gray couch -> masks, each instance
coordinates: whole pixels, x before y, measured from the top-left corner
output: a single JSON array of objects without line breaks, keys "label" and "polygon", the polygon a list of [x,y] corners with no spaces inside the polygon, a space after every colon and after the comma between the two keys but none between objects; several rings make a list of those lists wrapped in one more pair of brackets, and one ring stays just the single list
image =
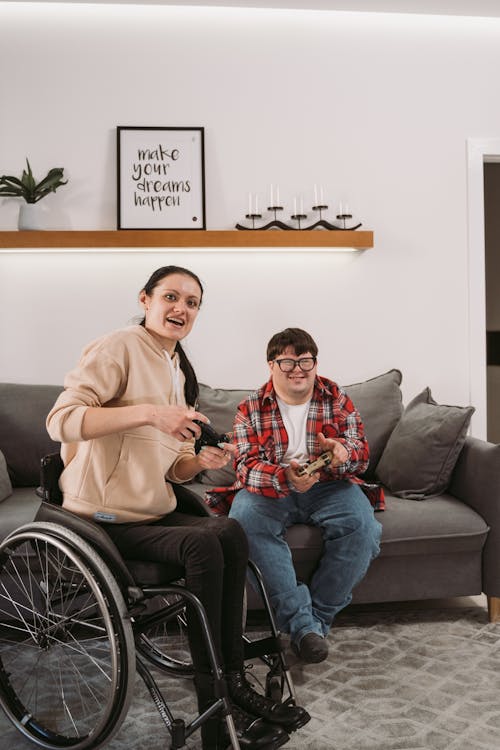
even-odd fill
[{"label": "gray couch", "polygon": [[[437,405],[427,388],[403,409],[400,386],[401,374],[397,369],[374,378],[345,387],[361,414],[372,451],[366,479],[381,482],[386,488],[387,509],[377,515],[383,526],[381,552],[354,593],[354,602],[362,603],[425,599],[476,595],[484,592],[488,597],[490,620],[500,621],[500,446],[466,436],[472,408]],[[39,481],[40,458],[44,455],[58,450],[59,446],[51,441],[45,429],[45,417],[61,390],[60,386],[3,383],[0,387],[0,539],[23,523],[33,519],[41,502],[34,491]],[[209,417],[214,428],[220,432],[230,430],[237,405],[249,390],[215,389],[202,384],[199,409]],[[287,535],[298,577],[308,582],[316,566],[322,547],[321,535],[314,527],[299,525],[290,528]],[[188,486],[201,497],[209,487],[229,485],[234,477],[232,468],[227,468],[213,472],[205,472]],[[259,608],[262,604],[250,593],[249,608]]]}]

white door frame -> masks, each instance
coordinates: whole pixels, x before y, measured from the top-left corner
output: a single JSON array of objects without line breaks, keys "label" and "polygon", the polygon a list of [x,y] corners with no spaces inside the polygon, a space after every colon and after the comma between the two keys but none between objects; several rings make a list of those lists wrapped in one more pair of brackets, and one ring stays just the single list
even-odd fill
[{"label": "white door frame", "polygon": [[468,236],[469,320],[469,361],[470,403],[477,407],[471,421],[471,434],[476,437],[486,439],[487,433],[486,346],[486,303],[485,258],[484,205],[484,162],[497,161],[500,157],[500,138],[471,138],[467,140],[468,185]]}]

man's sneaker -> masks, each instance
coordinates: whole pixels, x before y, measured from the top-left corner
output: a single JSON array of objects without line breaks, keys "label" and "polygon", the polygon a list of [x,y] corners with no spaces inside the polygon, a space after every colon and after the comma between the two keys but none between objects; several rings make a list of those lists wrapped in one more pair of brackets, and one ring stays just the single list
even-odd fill
[{"label": "man's sneaker", "polygon": [[268,723],[280,726],[288,732],[293,731],[304,725],[310,720],[310,716],[304,708],[294,705],[278,703],[254,690],[247,680],[243,671],[233,671],[226,674],[226,680],[231,701],[250,714],[265,719]]},{"label": "man's sneaker", "polygon": [[325,638],[314,632],[309,632],[304,635],[298,644],[292,644],[293,649],[300,659],[307,663],[318,663],[324,661],[328,655],[328,645]]}]

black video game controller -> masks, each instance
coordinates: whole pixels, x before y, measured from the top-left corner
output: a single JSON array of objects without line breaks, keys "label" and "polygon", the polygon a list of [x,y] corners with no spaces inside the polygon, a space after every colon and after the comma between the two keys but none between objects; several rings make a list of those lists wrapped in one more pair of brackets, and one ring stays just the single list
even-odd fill
[{"label": "black video game controller", "polygon": [[195,419],[194,422],[201,428],[201,433],[195,442],[195,452],[199,453],[203,446],[220,447],[220,443],[230,443],[230,436],[225,433],[219,434],[212,428],[210,424]]}]

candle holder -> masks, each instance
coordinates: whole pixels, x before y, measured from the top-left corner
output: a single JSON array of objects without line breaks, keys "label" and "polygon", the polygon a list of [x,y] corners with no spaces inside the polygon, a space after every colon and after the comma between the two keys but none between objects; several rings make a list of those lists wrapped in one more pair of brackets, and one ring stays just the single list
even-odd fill
[{"label": "candle holder", "polygon": [[312,230],[318,228],[322,228],[330,230],[337,228],[322,218],[322,212],[328,209],[328,204],[320,204],[312,206],[312,210],[319,212],[319,220],[307,228],[308,230]]},{"label": "candle holder", "polygon": [[289,217],[293,220],[296,220],[298,224],[297,229],[301,231],[301,221],[307,218],[307,214],[300,213],[298,214],[294,214]]},{"label": "candle holder", "polygon": [[256,231],[263,231],[273,229],[278,229],[288,231],[299,231],[297,230],[309,231],[317,229],[322,229],[332,231],[350,231],[358,229],[363,225],[360,222],[352,226],[346,226],[348,220],[352,219],[352,214],[343,211],[341,206],[340,211],[336,216],[338,223],[333,223],[323,218],[323,212],[327,211],[329,206],[322,201],[311,207],[313,211],[319,213],[319,219],[315,222],[308,226],[303,226],[303,222],[306,220],[308,215],[302,212],[303,208],[300,206],[301,212],[297,213],[297,205],[294,203],[294,212],[290,217],[292,222],[296,222],[296,225],[283,222],[277,218],[278,212],[283,211],[284,207],[273,203],[267,207],[267,211],[271,213],[273,218],[265,224],[256,225],[256,221],[262,219],[262,214],[250,211],[245,214],[245,218],[251,222],[251,226],[246,226],[240,223],[236,223],[235,228],[239,230]]},{"label": "candle holder", "polygon": [[274,205],[267,208],[268,211],[272,211],[275,218],[266,224],[259,227],[255,227],[255,219],[261,218],[261,214],[246,214],[245,218],[252,220],[252,227],[248,227],[237,223],[234,227],[239,230],[255,230],[262,231],[272,229],[274,228],[282,230],[292,230],[294,228],[277,219],[277,212],[283,210],[283,206],[274,206]]},{"label": "candle holder", "polygon": [[352,215],[347,213],[340,213],[342,214],[337,214],[336,218],[344,223],[342,228],[345,230],[346,228],[346,220],[348,219],[352,219]]},{"label": "candle holder", "polygon": [[329,205],[323,204],[319,205],[312,206],[312,211],[318,211],[319,213],[319,219],[321,222],[322,218],[322,211],[327,210]]},{"label": "candle holder", "polygon": [[277,212],[281,211],[283,210],[283,206],[275,205],[274,205],[266,207],[268,208],[266,209],[274,214],[274,222],[277,222]]},{"label": "candle holder", "polygon": [[250,219],[252,222],[252,229],[255,229],[255,220],[257,219],[261,219],[262,215],[258,213],[250,213],[245,215],[245,218]]}]

